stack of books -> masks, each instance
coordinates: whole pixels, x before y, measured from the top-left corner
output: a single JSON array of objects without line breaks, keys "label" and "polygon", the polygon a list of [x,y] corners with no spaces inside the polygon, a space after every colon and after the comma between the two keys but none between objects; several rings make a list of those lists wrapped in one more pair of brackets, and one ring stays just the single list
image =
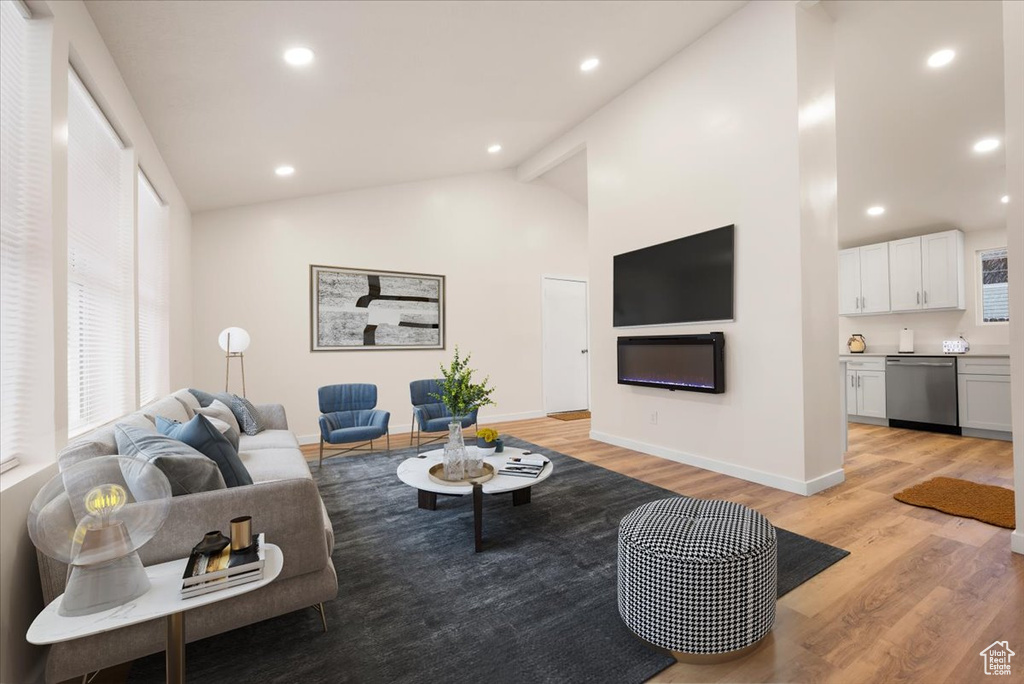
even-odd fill
[{"label": "stack of books", "polygon": [[189,598],[262,579],[265,560],[264,534],[253,535],[253,544],[247,549],[240,551],[231,551],[230,545],[216,553],[206,554],[193,551],[188,561],[184,572],[181,593],[182,598]]},{"label": "stack of books", "polygon": [[509,456],[506,462],[499,471],[499,474],[506,475],[529,478],[537,478],[549,460],[541,455],[523,455],[521,456]]}]

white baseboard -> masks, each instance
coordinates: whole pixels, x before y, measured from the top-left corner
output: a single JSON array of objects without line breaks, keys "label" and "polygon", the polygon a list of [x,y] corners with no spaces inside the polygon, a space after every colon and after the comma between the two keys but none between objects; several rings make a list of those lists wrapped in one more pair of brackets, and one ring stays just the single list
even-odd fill
[{"label": "white baseboard", "polygon": [[1018,529],[1011,533],[1011,550],[1015,553],[1024,555],[1024,530]]},{"label": "white baseboard", "polygon": [[750,468],[655,445],[592,430],[589,438],[599,441],[727,475],[801,495],[811,495],[843,482],[845,478],[844,470],[839,469],[808,481],[802,481]]},{"label": "white baseboard", "polygon": [[[542,417],[546,415],[543,411],[527,411],[525,412],[495,415],[487,414],[481,417],[483,426],[498,422],[502,422],[531,419]],[[403,433],[409,433],[412,427],[412,424],[389,424],[389,430],[390,434],[395,435]],[[318,444],[320,437],[319,433],[298,436],[299,445],[309,445]]]}]

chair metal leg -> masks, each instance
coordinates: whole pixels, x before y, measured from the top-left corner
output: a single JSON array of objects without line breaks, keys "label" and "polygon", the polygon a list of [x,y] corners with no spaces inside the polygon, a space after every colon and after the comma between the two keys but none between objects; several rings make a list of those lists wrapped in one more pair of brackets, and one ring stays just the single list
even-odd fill
[{"label": "chair metal leg", "polygon": [[390,437],[389,430],[386,434],[387,453],[390,455]]},{"label": "chair metal leg", "polygon": [[374,448],[373,444],[373,441],[371,438],[370,443],[370,449],[372,452]]},{"label": "chair metal leg", "polygon": [[322,437],[320,438],[319,455],[319,462],[318,467],[322,467],[323,456],[324,442]]},{"label": "chair metal leg", "polygon": [[416,426],[415,413],[414,411],[410,425],[410,446],[412,445],[414,436],[414,431]]}]

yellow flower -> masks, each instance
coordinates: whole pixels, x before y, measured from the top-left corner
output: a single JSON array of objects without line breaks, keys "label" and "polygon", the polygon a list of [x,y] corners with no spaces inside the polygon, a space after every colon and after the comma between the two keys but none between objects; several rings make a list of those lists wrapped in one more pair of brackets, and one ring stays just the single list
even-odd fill
[{"label": "yellow flower", "polygon": [[482,428],[477,431],[477,437],[482,439],[487,442],[493,442],[498,438],[499,434],[496,430],[489,428]]}]

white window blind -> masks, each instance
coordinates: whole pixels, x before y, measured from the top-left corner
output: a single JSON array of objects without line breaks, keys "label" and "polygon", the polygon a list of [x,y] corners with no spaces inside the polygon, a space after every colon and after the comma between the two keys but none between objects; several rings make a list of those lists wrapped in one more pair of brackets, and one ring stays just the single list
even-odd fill
[{"label": "white window blind", "polygon": [[140,404],[144,405],[169,392],[169,221],[168,210],[141,170],[138,175],[138,332]]},{"label": "white window blind", "polygon": [[135,359],[132,174],[130,154],[73,70],[69,74],[68,132],[68,433],[75,435],[130,411],[135,405]]},{"label": "white window blind", "polygon": [[51,152],[49,143],[50,127],[49,30],[45,24],[25,18],[13,2],[0,2],[0,185],[0,473],[21,462],[53,458],[53,342],[52,297],[52,245],[50,220]]}]

